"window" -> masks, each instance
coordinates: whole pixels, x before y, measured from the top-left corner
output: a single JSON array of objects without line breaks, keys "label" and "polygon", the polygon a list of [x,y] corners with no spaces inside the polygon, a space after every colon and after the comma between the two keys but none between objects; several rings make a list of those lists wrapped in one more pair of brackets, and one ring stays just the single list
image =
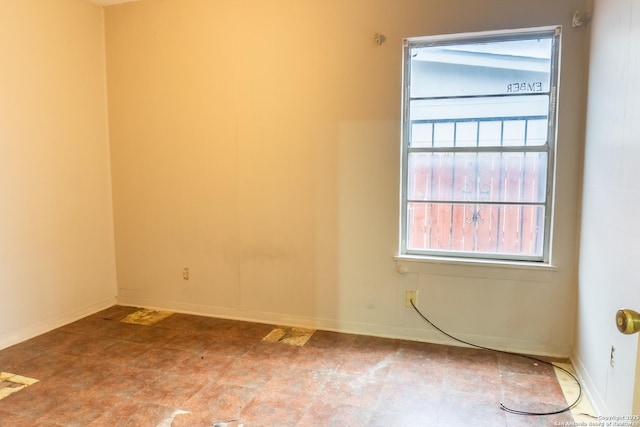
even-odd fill
[{"label": "window", "polygon": [[560,27],[480,33],[406,39],[404,49],[401,230],[400,254],[549,262],[549,255],[554,171],[555,119]]}]

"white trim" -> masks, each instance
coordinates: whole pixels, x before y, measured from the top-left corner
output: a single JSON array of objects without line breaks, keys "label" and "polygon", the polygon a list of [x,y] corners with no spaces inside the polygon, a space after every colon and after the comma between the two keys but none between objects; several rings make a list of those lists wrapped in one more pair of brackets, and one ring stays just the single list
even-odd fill
[{"label": "white trim", "polygon": [[556,36],[561,35],[562,27],[561,25],[552,25],[548,26],[534,27],[483,31],[459,33],[436,35],[432,35],[412,37],[408,37],[402,40],[404,41],[411,42],[431,42],[457,40],[473,40],[474,38],[499,37],[505,36],[510,34],[517,35],[525,35],[533,33],[542,33],[554,31]]},{"label": "white trim", "polygon": [[546,271],[556,271],[558,266],[542,262],[510,261],[497,259],[444,257],[415,255],[395,255],[394,260],[398,263],[406,262],[413,263],[451,264],[450,265],[482,267],[495,267],[517,269],[537,270]]},{"label": "white trim", "polygon": [[396,264],[396,271],[400,274],[414,273],[419,274],[427,274],[433,276],[447,276],[476,278],[481,277],[486,279],[509,280],[519,283],[526,283],[548,284],[554,282],[557,268],[543,264],[533,265],[521,263],[515,263],[492,261],[445,259],[421,257],[420,258],[401,256],[394,257]]},{"label": "white trim", "polygon": [[115,305],[116,301],[116,297],[110,297],[79,308],[62,315],[49,318],[28,326],[8,333],[0,336],[0,350],[27,340],[73,322],[97,312]]},{"label": "white trim", "polygon": [[572,364],[581,383],[583,393],[590,402],[596,414],[592,415],[607,416],[611,415],[605,401],[598,391],[595,385],[578,355],[574,350],[570,359]]},{"label": "white trim", "polygon": [[[420,327],[392,326],[357,322],[305,317],[292,315],[238,309],[205,305],[124,296],[120,295],[117,300],[119,305],[130,306],[188,314],[278,325],[380,337],[384,338],[401,339],[454,346],[462,345],[443,336],[428,326]],[[498,350],[554,357],[568,357],[570,350],[569,346],[554,346],[546,343],[487,336],[460,334],[457,338],[476,344]]]}]

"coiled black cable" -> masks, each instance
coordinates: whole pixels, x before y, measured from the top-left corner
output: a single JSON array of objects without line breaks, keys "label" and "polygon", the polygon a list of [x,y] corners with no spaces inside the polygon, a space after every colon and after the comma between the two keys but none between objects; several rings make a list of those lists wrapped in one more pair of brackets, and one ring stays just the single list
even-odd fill
[{"label": "coiled black cable", "polygon": [[417,307],[412,299],[410,299],[410,303],[419,316],[431,326],[442,334],[460,343],[480,349],[502,354],[513,355],[551,366],[560,370],[567,374],[576,382],[579,391],[577,397],[574,402],[562,409],[548,412],[533,412],[514,409],[508,407],[500,401],[499,403],[500,407],[505,411],[510,413],[519,415],[538,416],[554,415],[569,411],[578,404],[582,397],[582,387],[580,382],[577,377],[573,373],[566,369],[553,363],[531,356],[518,353],[494,349],[471,343],[458,338],[449,334],[437,326],[426,317]]}]

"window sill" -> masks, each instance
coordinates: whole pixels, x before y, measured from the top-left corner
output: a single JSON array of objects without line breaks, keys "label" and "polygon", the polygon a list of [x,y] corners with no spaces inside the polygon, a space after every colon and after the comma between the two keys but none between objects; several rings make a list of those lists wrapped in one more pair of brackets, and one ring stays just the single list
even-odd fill
[{"label": "window sill", "polygon": [[405,255],[397,255],[393,257],[396,263],[396,268],[399,274],[413,273],[467,277],[534,282],[552,282],[554,273],[558,270],[558,267],[547,263],[516,261],[475,259]]}]

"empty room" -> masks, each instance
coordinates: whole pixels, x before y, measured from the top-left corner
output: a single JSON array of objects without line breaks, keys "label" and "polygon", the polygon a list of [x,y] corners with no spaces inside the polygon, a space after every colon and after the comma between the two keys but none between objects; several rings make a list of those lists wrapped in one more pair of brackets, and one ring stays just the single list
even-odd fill
[{"label": "empty room", "polygon": [[242,427],[265,426],[640,426],[640,314],[640,221],[640,194],[634,186],[640,149],[640,0],[268,0],[0,0],[0,253],[2,304],[0,311],[0,426],[135,426]]}]

